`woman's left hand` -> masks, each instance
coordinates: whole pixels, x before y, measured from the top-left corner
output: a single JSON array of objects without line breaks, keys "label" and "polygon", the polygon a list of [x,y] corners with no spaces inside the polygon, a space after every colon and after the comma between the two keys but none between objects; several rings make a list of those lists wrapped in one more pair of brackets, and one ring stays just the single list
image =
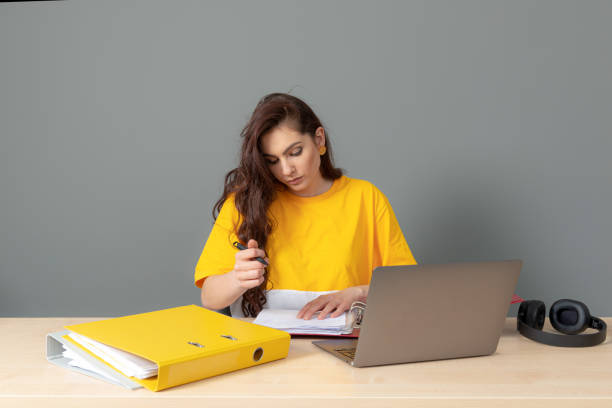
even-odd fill
[{"label": "woman's left hand", "polygon": [[305,305],[298,313],[296,317],[306,320],[310,320],[315,313],[320,311],[318,318],[320,320],[325,319],[330,312],[330,317],[337,317],[348,310],[353,302],[358,301],[364,301],[367,297],[369,287],[367,285],[350,287],[340,291],[320,296]]}]

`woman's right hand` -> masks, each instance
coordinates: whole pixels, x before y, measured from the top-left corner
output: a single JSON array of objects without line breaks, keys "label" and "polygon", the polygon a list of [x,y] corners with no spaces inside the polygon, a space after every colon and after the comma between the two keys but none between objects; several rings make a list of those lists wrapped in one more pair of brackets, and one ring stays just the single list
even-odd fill
[{"label": "woman's right hand", "polygon": [[264,272],[265,266],[254,258],[259,257],[265,259],[269,264],[269,260],[263,250],[258,248],[258,243],[254,239],[250,239],[247,244],[247,249],[238,251],[235,256],[235,264],[234,269],[230,272],[238,286],[246,291],[247,290],[258,286],[262,284],[264,280]]}]

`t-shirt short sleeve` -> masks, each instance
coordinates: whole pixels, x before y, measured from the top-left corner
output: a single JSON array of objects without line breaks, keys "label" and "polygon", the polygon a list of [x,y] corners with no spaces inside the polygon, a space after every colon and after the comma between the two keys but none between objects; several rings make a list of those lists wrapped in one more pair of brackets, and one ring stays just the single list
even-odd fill
[{"label": "t-shirt short sleeve", "polygon": [[194,283],[197,287],[202,287],[205,278],[212,275],[218,275],[226,273],[233,269],[235,262],[235,255],[238,250],[232,246],[233,242],[238,240],[234,230],[239,220],[239,215],[234,203],[233,195],[230,195],[224,203],[212,229],[195,268]]},{"label": "t-shirt short sleeve", "polygon": [[413,265],[417,263],[406,241],[394,212],[386,196],[375,187],[375,230],[374,249],[375,257],[374,264],[382,266],[401,265]]}]

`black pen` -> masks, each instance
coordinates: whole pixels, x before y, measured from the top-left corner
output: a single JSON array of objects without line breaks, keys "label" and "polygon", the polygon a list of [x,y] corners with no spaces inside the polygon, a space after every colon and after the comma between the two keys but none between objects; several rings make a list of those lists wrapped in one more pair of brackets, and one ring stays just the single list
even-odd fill
[{"label": "black pen", "polygon": [[[249,249],[240,243],[241,242],[236,241],[233,244],[233,246],[241,250],[244,250]],[[268,266],[268,264],[264,259],[260,257],[256,257],[255,259],[263,264],[263,265]]]}]

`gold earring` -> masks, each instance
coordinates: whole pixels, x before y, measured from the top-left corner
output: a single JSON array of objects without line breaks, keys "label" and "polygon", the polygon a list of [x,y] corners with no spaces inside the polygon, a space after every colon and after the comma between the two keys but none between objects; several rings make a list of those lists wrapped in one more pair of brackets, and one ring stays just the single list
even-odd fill
[{"label": "gold earring", "polygon": [[319,148],[319,152],[321,156],[325,154],[327,149],[325,148],[327,147],[323,146]]}]

